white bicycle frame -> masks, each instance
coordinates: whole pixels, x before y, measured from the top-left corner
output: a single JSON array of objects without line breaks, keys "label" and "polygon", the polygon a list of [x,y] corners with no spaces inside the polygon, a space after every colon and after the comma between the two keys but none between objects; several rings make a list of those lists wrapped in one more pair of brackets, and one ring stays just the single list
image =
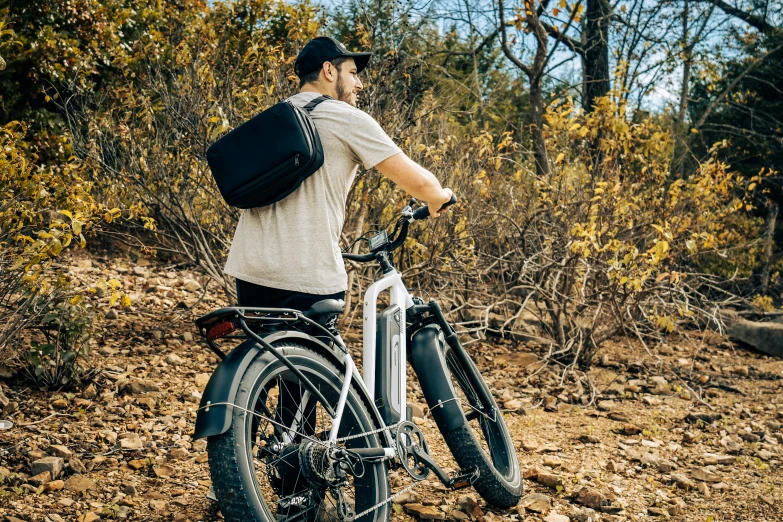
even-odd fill
[{"label": "white bicycle frame", "polygon": [[[394,343],[392,357],[399,361],[398,383],[399,391],[397,399],[393,404],[394,408],[404,416],[406,411],[406,352],[405,311],[414,304],[411,296],[402,281],[401,274],[393,268],[366,290],[363,305],[363,368],[364,376],[360,375],[349,353],[346,351],[344,359],[346,373],[329,437],[330,442],[336,441],[349,389],[354,378],[364,387],[371,401],[375,402],[376,340],[376,308],[380,293],[390,289],[390,305],[399,305],[401,314],[400,335],[400,343]],[[394,448],[384,448],[387,457],[392,457],[396,454]],[[302,411],[306,401],[302,401]],[[381,423],[386,427],[384,421],[380,419]]]}]

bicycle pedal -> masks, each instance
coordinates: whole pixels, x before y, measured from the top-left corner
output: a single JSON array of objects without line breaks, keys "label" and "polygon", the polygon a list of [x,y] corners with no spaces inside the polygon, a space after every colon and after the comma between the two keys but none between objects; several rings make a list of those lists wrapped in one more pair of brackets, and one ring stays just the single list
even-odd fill
[{"label": "bicycle pedal", "polygon": [[462,470],[456,475],[450,479],[448,486],[453,490],[463,489],[472,486],[478,479],[480,475],[478,468],[473,468],[473,470],[465,472]]}]

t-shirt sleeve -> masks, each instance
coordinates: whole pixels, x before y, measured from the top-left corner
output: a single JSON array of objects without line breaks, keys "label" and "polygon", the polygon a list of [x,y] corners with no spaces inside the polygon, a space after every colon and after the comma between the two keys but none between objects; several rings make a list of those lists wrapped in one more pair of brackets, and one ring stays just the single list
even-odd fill
[{"label": "t-shirt sleeve", "polygon": [[357,109],[352,111],[353,115],[351,123],[341,132],[346,144],[353,154],[356,161],[362,165],[365,169],[369,169],[388,158],[402,151],[392,140],[375,120],[369,114]]}]

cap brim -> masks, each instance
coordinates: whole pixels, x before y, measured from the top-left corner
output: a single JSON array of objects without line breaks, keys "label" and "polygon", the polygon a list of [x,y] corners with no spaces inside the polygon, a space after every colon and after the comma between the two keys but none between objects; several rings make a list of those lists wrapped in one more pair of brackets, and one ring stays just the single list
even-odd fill
[{"label": "cap brim", "polygon": [[343,56],[353,58],[357,68],[357,73],[359,73],[366,68],[372,54],[371,52],[361,53],[350,53],[344,53],[340,56]]}]

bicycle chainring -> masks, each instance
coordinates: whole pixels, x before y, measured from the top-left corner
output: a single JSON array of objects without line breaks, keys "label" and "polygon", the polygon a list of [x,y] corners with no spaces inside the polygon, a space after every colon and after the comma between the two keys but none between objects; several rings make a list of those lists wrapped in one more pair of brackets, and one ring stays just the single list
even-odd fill
[{"label": "bicycle chainring", "polygon": [[423,480],[429,475],[430,469],[424,465],[423,461],[417,456],[413,450],[417,448],[429,455],[429,448],[422,432],[416,425],[408,421],[404,421],[398,426],[396,437],[396,446],[398,459],[407,472],[417,481]]}]

